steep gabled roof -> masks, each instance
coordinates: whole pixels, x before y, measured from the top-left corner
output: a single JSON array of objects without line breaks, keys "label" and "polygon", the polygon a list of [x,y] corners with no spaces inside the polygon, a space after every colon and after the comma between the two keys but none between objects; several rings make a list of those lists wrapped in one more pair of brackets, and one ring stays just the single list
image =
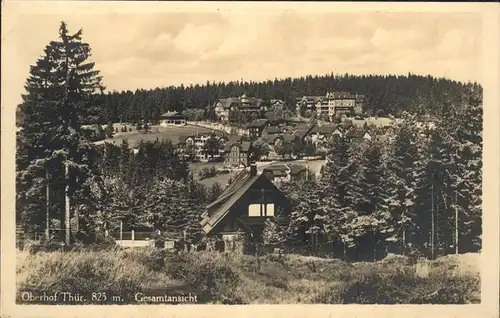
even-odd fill
[{"label": "steep gabled roof", "polygon": [[230,98],[226,98],[218,99],[219,100],[215,103],[220,102],[221,102],[222,106],[227,109],[231,107],[231,105],[235,104],[239,104],[240,102],[238,98],[232,97],[228,97]]},{"label": "steep gabled roof", "polygon": [[286,142],[290,142],[294,141],[297,137],[296,135],[292,134],[283,134],[282,136],[284,141]]},{"label": "steep gabled roof", "polygon": [[251,146],[251,142],[247,141],[243,141],[241,144],[241,151],[244,152],[248,152],[250,150]]},{"label": "steep gabled roof", "polygon": [[205,233],[209,234],[223,219],[229,212],[230,210],[241,197],[254,185],[257,180],[262,179],[267,180],[268,184],[279,194],[286,198],[286,196],[263,174],[252,176],[247,170],[243,170],[223,192],[217,199],[217,200],[207,206],[207,212],[206,212],[201,215],[205,218],[200,223],[202,226]]},{"label": "steep gabled roof", "polygon": [[296,126],[299,127],[295,130],[294,134],[302,140],[316,128],[316,124],[314,123],[312,123],[308,125],[304,127],[305,126]]},{"label": "steep gabled roof", "polygon": [[204,233],[209,233],[222,219],[229,211],[229,210],[245,193],[261,176],[260,175],[252,176],[248,171],[244,170],[236,178],[223,192],[216,200],[207,206],[207,210],[213,210],[210,216],[206,215],[204,219],[200,223],[203,227]]}]

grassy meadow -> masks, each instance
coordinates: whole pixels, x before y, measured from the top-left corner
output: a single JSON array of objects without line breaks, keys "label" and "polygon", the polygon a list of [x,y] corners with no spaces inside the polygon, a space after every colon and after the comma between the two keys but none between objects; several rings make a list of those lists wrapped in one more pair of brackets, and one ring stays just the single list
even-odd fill
[{"label": "grassy meadow", "polygon": [[120,145],[123,139],[126,139],[131,147],[135,147],[141,140],[145,142],[150,141],[166,139],[170,139],[173,144],[177,144],[180,136],[189,136],[193,135],[197,133],[204,133],[212,131],[207,128],[196,126],[184,125],[186,126],[173,126],[169,127],[157,126],[152,126],[150,131],[147,133],[135,130],[135,129],[129,132],[123,133],[117,133],[113,138],[109,138],[102,141],[95,142],[95,144],[102,144],[106,142],[113,143],[116,145]]},{"label": "grassy meadow", "polygon": [[337,260],[293,255],[269,255],[261,257],[245,256],[211,252],[177,253],[151,249],[113,249],[97,251],[86,250],[69,252],[40,252],[33,254],[26,251],[17,251],[17,300],[21,303],[21,292],[25,291],[53,293],[57,291],[68,291],[85,295],[96,291],[105,292],[109,295],[121,295],[124,305],[137,303],[134,299],[135,293],[177,295],[189,293],[196,294],[199,303],[230,304],[311,304],[315,303],[338,304],[356,303],[361,304],[422,304],[452,304],[479,303],[480,293],[479,254],[466,254],[458,256],[449,256],[433,261],[412,261],[405,257],[393,256],[376,263],[348,263]]}]

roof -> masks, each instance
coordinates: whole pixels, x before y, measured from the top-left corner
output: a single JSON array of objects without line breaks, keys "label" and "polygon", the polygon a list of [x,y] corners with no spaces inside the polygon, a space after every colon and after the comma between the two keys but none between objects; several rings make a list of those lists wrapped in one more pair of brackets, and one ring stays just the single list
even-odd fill
[{"label": "roof", "polygon": [[272,103],[284,103],[284,101],[280,99],[270,99],[269,102]]},{"label": "roof", "polygon": [[291,164],[290,167],[290,174],[294,175],[298,174],[307,170],[307,169],[304,165],[300,164]]},{"label": "roof", "polygon": [[278,163],[276,164],[272,164],[263,168],[263,171],[270,171],[289,170],[289,167],[286,165],[282,163]]},{"label": "roof", "polygon": [[280,136],[278,134],[274,134],[267,137],[267,139],[268,143],[272,143],[271,144],[275,143],[275,142]]},{"label": "roof", "polygon": [[295,129],[300,130],[307,130],[309,128],[309,124],[305,123],[300,123],[296,125],[295,124]]},{"label": "roof", "polygon": [[276,122],[281,121],[283,120],[282,116],[273,112],[266,112],[264,115],[268,120]]},{"label": "roof", "polygon": [[337,126],[335,125],[324,125],[317,128],[317,132],[320,134],[326,134],[324,135],[331,134],[336,130],[337,130]]},{"label": "roof", "polygon": [[294,131],[294,135],[300,138],[302,138],[306,136],[307,132],[307,130],[303,129],[299,129],[301,130],[296,130]]},{"label": "roof", "polygon": [[303,100],[309,102],[317,102],[322,100],[326,97],[322,96],[304,96],[300,98],[295,99],[298,101],[302,101]]},{"label": "roof", "polygon": [[245,95],[240,96],[242,97],[234,97],[222,98],[217,100],[216,103],[220,102],[222,105],[222,107],[227,109],[234,105],[238,107],[243,103],[248,103],[253,107],[260,107],[260,106],[263,101],[263,100],[258,98],[252,97],[248,97]]},{"label": "roof", "polygon": [[273,177],[287,177],[287,173],[286,170],[266,170],[265,173],[269,173],[272,174]]},{"label": "roof", "polygon": [[235,141],[228,141],[230,142],[226,142],[224,146],[224,150],[227,152],[230,152],[232,147],[235,146],[236,146],[241,149],[239,150],[242,152],[248,152],[250,148],[251,144],[251,142],[245,141],[241,142]]},{"label": "roof", "polygon": [[184,115],[178,112],[172,111],[168,111],[170,112],[163,113],[161,116],[162,118],[165,117],[185,117]]},{"label": "roof", "polygon": [[316,125],[317,124],[313,123],[306,126],[301,125],[297,125],[297,129],[295,130],[294,134],[301,139],[305,138],[305,137],[315,129]]},{"label": "roof", "polygon": [[351,129],[346,133],[346,137],[357,138],[362,138],[364,136],[365,132],[364,130],[352,129]]},{"label": "roof", "polygon": [[265,119],[256,119],[252,121],[252,122],[247,125],[247,128],[260,128],[265,126],[269,121],[267,118]]},{"label": "roof", "polygon": [[275,126],[268,126],[264,128],[264,132],[265,131],[269,134],[278,134],[280,131],[279,127]]},{"label": "roof", "polygon": [[216,102],[216,103],[219,102],[222,104],[223,108],[230,108],[233,103],[239,104],[239,99],[234,97],[230,97],[228,98],[218,99]]},{"label": "roof", "polygon": [[283,134],[282,136],[284,141],[291,142],[295,140],[296,139],[296,135],[292,134]]},{"label": "roof", "polygon": [[241,141],[242,137],[241,135],[230,135],[229,137],[229,141],[230,143],[239,142]]},{"label": "roof", "polygon": [[331,92],[326,94],[326,97],[332,99],[356,99],[356,95],[349,92]]},{"label": "roof", "polygon": [[208,210],[216,208],[211,216],[206,215],[201,224],[205,233],[209,233],[223,218],[228,213],[230,208],[236,203],[255,182],[261,175],[251,176],[247,170],[243,170],[235,179],[221,194],[214,202],[210,203],[207,207]]},{"label": "roof", "polygon": [[[255,183],[259,179],[267,180],[269,186],[273,188],[276,193],[281,195],[286,198],[286,196],[263,174],[252,176],[247,170],[243,170],[240,174],[237,175],[235,179],[221,194],[216,200],[207,206],[207,211],[201,215],[205,218],[200,223],[202,226],[205,233],[210,233],[229,212],[234,205]],[[208,212],[208,211],[212,210],[211,217]]]},{"label": "roof", "polygon": [[241,144],[241,151],[244,152],[248,152],[251,146],[251,142],[247,141],[243,141]]}]

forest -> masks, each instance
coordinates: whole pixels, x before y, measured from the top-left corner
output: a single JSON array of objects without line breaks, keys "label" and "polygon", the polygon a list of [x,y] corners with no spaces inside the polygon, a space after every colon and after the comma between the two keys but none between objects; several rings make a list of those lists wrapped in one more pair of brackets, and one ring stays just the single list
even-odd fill
[{"label": "forest", "polygon": [[[327,162],[321,180],[309,180],[281,186],[295,203],[292,215],[286,222],[269,222],[266,232],[266,243],[284,246],[310,246],[308,231],[316,229],[324,242],[340,242],[351,249],[366,242],[394,242],[405,250],[414,250],[433,258],[440,253],[477,251],[481,248],[482,122],[482,89],[480,85],[413,75],[403,76],[371,76],[333,75],[278,80],[259,83],[211,83],[201,86],[158,88],[150,90],[105,93],[103,81],[94,63],[87,61],[91,55],[90,45],[82,40],[82,31],[71,34],[63,22],[60,27],[58,40],[50,42],[45,49],[44,54],[31,68],[19,112],[22,116],[17,137],[16,168],[16,218],[18,228],[26,233],[45,231],[49,238],[53,231],[64,234],[67,242],[78,240],[86,242],[95,240],[97,228],[116,227],[120,220],[128,229],[147,227],[179,235],[185,230],[192,243],[202,239],[199,218],[204,206],[221,193],[221,184],[208,190],[196,184],[186,162],[176,154],[170,141],[145,142],[136,155],[126,144],[96,146],[85,137],[81,125],[103,122],[127,121],[134,122],[156,118],[164,111],[206,107],[220,97],[237,96],[243,93],[264,98],[280,98],[292,106],[295,96],[324,94],[328,90],[345,90],[366,94],[368,101],[365,111],[396,114],[404,120],[391,128],[391,132],[366,143],[349,143],[342,139],[330,144]],[[419,125],[414,117],[424,113],[437,117],[436,126],[431,130]]]},{"label": "forest", "polygon": [[331,91],[345,91],[366,95],[366,102],[363,110],[365,114],[382,116],[391,114],[398,117],[404,111],[419,114],[427,114],[439,116],[446,112],[443,105],[458,103],[457,97],[464,84],[450,79],[421,76],[410,74],[406,76],[392,76],[369,75],[358,76],[346,74],[340,75],[331,73],[323,76],[307,76],[299,78],[276,79],[263,82],[247,82],[233,81],[226,83],[208,82],[204,85],[197,85],[157,88],[149,90],[140,89],[133,91],[114,91],[104,94],[101,122],[120,122],[157,121],[162,113],[169,111],[183,111],[194,108],[205,110],[206,118],[211,118],[209,111],[218,98],[237,97],[244,94],[266,100],[273,99],[280,99],[285,102],[289,110],[294,111],[296,102],[294,98],[300,98],[304,96],[322,96]]}]

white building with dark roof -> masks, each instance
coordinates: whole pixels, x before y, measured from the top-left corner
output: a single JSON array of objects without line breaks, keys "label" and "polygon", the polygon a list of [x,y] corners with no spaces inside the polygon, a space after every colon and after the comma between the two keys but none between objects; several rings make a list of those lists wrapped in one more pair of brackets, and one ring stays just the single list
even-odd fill
[{"label": "white building with dark roof", "polygon": [[163,114],[162,114],[160,118],[160,124],[161,126],[182,125],[186,125],[186,119],[184,115],[178,112],[167,112]]}]

